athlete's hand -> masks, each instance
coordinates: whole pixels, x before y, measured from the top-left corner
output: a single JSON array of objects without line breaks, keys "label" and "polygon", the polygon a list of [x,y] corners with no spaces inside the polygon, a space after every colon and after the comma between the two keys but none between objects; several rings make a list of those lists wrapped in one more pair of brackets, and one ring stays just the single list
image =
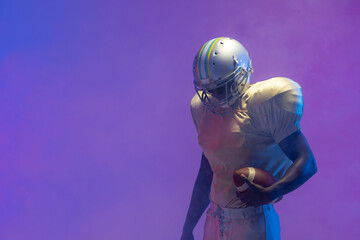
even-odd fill
[{"label": "athlete's hand", "polygon": [[253,206],[255,207],[260,206],[265,204],[269,204],[281,200],[282,196],[279,195],[271,186],[266,188],[263,187],[248,180],[248,179],[245,175],[241,175],[245,183],[246,182],[249,186],[249,187],[246,191],[242,192],[237,191],[236,193],[237,195],[241,200],[243,202],[248,206]]}]

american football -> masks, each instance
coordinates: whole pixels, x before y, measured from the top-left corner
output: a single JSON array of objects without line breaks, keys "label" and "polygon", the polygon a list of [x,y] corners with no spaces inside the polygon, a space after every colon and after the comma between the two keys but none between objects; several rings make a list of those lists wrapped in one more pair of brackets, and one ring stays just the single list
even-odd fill
[{"label": "american football", "polygon": [[234,172],[233,177],[234,183],[236,187],[239,192],[243,192],[247,190],[249,186],[244,182],[241,176],[242,174],[246,176],[248,180],[264,187],[268,187],[273,184],[276,180],[271,173],[259,168],[247,167],[246,168],[242,168]]}]

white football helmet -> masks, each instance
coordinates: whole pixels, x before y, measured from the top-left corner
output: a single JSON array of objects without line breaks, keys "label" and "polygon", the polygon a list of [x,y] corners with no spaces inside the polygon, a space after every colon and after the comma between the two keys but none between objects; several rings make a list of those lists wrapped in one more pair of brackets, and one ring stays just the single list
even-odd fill
[{"label": "white football helmet", "polygon": [[211,40],[205,43],[195,57],[193,65],[194,83],[196,92],[204,105],[211,111],[214,113],[222,115],[232,112],[239,106],[240,100],[250,83],[250,75],[253,71],[247,50],[237,41],[231,38],[223,37],[219,37]]}]

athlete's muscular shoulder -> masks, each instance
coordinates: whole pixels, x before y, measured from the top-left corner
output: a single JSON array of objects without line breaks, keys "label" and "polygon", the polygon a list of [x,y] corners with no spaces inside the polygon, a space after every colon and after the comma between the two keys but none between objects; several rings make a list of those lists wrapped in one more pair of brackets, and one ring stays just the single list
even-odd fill
[{"label": "athlete's muscular shoulder", "polygon": [[[288,78],[281,77],[271,78],[271,79],[255,83],[250,87],[244,96],[245,101],[247,102],[248,106],[252,106],[261,104],[270,100],[274,100],[280,105],[290,110],[288,105],[297,104],[295,105],[300,105],[295,108],[299,108],[302,103],[302,94],[300,85],[294,81]],[[292,110],[293,111],[294,106],[290,107]]]}]

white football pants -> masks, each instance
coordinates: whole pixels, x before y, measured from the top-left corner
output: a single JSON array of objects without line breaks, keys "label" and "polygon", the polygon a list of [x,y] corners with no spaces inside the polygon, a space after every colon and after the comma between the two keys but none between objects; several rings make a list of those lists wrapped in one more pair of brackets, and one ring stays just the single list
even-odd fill
[{"label": "white football pants", "polygon": [[280,229],[279,218],[272,205],[264,205],[259,207],[235,208],[220,208],[216,203],[211,203],[207,213],[204,232],[204,240],[280,240]]}]

